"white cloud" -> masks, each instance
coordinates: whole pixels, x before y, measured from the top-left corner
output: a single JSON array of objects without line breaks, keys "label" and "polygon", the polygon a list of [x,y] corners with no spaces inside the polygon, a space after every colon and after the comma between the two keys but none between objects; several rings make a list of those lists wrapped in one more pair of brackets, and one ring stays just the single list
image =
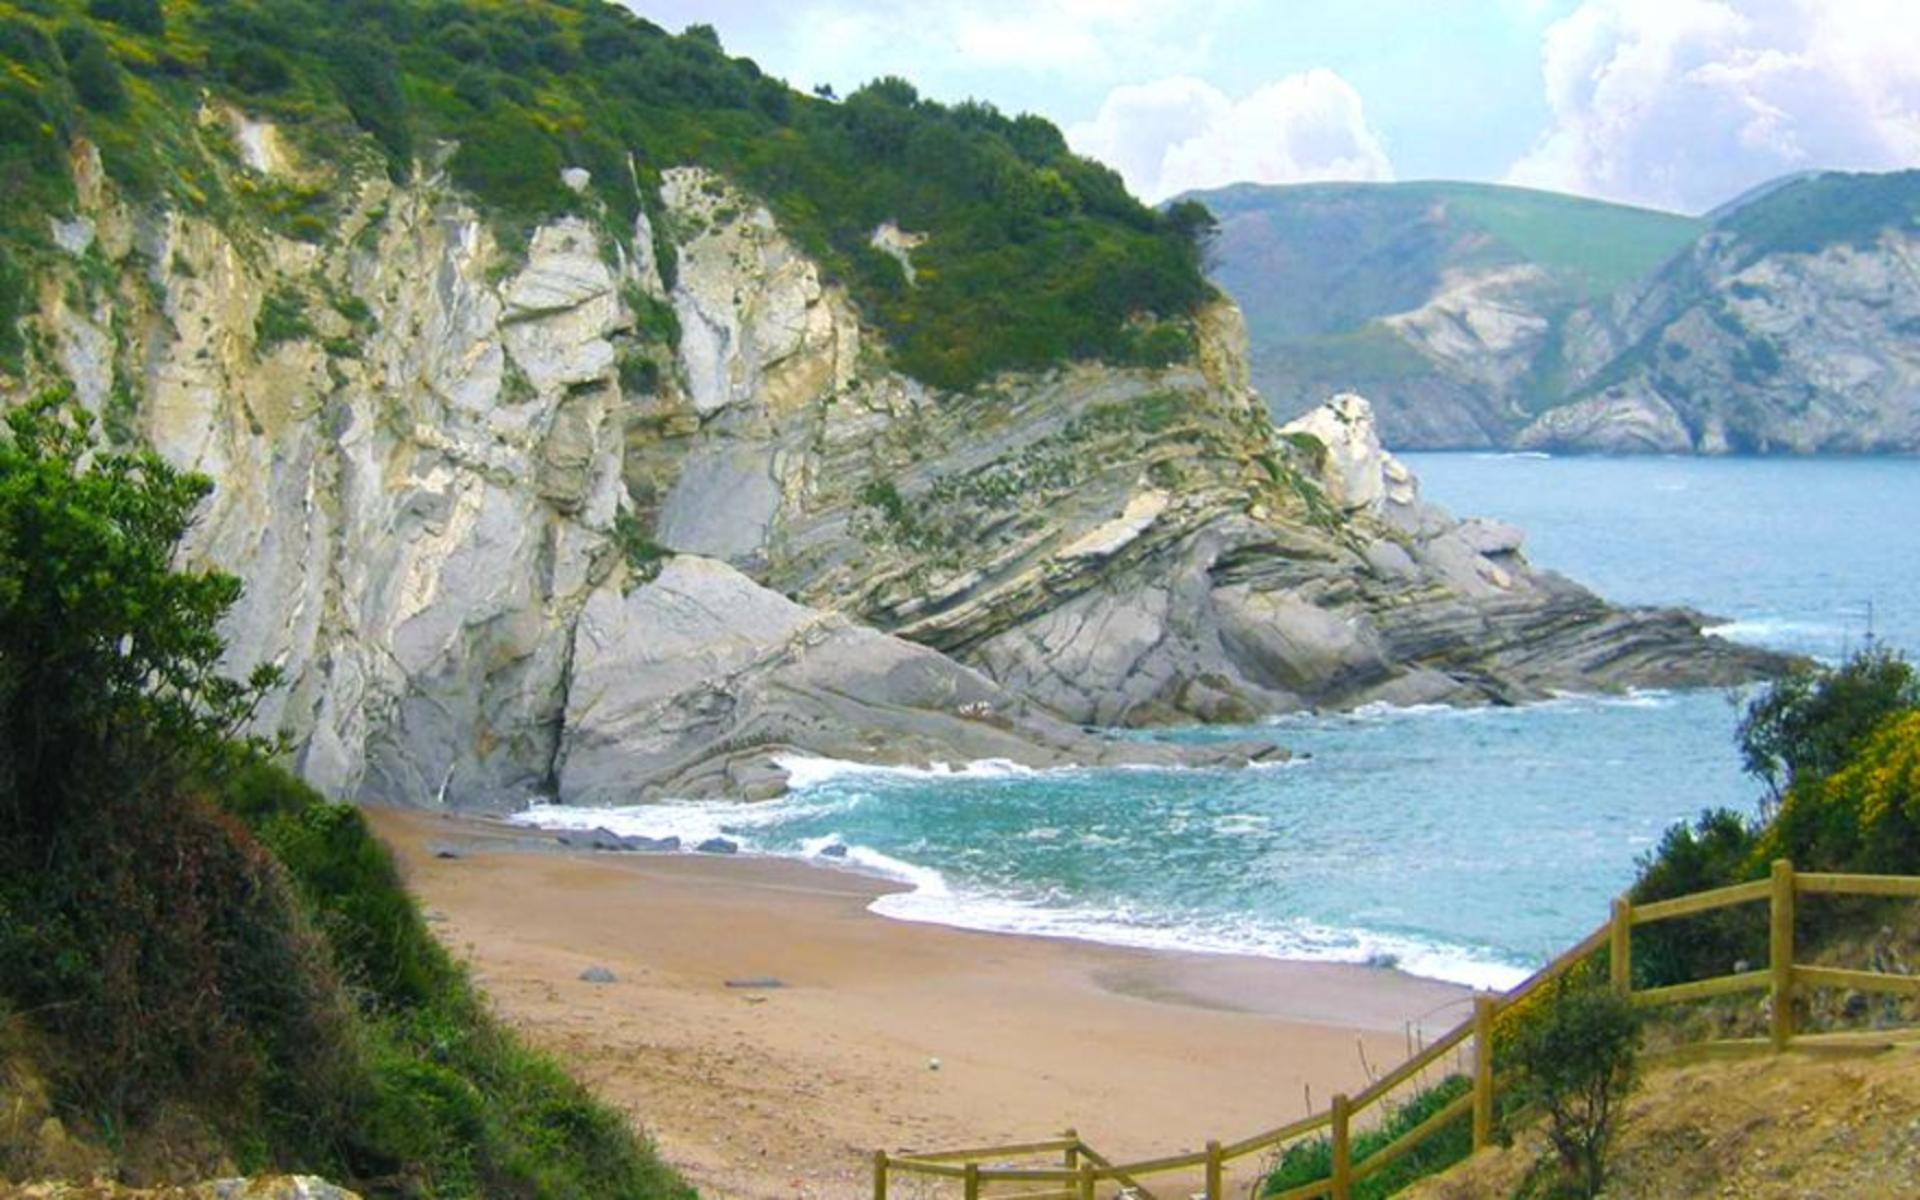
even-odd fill
[{"label": "white cloud", "polygon": [[1233,10],[1241,0],[821,0],[777,10],[782,15],[757,22],[781,21],[779,61],[805,63],[807,71],[852,87],[878,74],[904,73],[924,83],[950,75],[974,78],[1000,73],[1050,81],[1104,85],[1125,71],[1197,70],[1209,52],[1208,28],[1216,15]]},{"label": "white cloud", "polygon": [[1911,0],[1585,0],[1569,15],[1548,28],[1541,59],[1551,125],[1509,172],[1507,181],[1691,211],[1703,210],[1771,177],[1803,168],[1892,169],[1920,164],[1920,13]]},{"label": "white cloud", "polygon": [[1112,89],[1094,119],[1068,128],[1068,140],[1077,151],[1104,161],[1118,170],[1135,193],[1153,203],[1189,189],[1213,187],[1235,182],[1283,183],[1317,180],[1391,180],[1394,172],[1381,140],[1367,121],[1361,96],[1346,80],[1332,70],[1316,69],[1271,82],[1236,100],[1203,80],[1183,76]]}]

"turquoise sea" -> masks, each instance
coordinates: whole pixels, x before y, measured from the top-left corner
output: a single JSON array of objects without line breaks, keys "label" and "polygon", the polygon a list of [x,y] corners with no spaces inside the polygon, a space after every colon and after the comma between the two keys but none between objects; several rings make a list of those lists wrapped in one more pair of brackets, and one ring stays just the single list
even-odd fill
[{"label": "turquoise sea", "polygon": [[[875,907],[892,918],[1146,946],[1396,965],[1417,975],[1503,987],[1594,926],[1666,826],[1712,805],[1751,807],[1758,789],[1741,774],[1732,738],[1741,697],[1710,691],[1565,698],[1517,709],[1384,709],[1284,719],[1263,729],[1304,756],[1284,766],[1237,771],[1075,770],[1036,772],[990,762],[925,772],[798,759],[793,794],[767,804],[670,804],[618,810],[538,809],[527,821],[689,839],[725,834],[753,853],[807,857],[845,846],[844,864],[911,884]],[[1623,602],[1687,604],[1724,618],[1726,636],[1833,659],[1873,638],[1901,649],[1920,649],[1920,459],[1552,458],[1534,455],[1408,454],[1429,498],[1459,513],[1499,517],[1528,529],[1530,557]],[[1245,736],[1244,728],[1169,733],[1190,738]]]}]

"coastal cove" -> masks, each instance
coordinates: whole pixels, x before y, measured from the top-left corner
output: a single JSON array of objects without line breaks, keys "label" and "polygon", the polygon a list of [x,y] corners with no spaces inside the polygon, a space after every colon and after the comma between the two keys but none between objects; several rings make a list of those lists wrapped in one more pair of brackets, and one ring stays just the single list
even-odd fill
[{"label": "coastal cove", "polygon": [[[1508,985],[1592,925],[1666,826],[1711,806],[1751,807],[1758,791],[1741,773],[1733,741],[1739,697],[1708,690],[1573,697],[1517,708],[1367,708],[1351,714],[1297,715],[1260,727],[1172,731],[1153,735],[1191,741],[1270,735],[1302,755],[1292,764],[1241,772],[1114,769],[1031,771],[987,762],[942,773],[796,760],[793,794],[766,804],[662,804],[621,810],[537,809],[526,821],[698,840],[724,835],[752,853],[829,862],[845,846],[845,864],[910,886],[875,901],[874,911],[900,919],[1143,947],[1396,966],[1415,975],[1485,986]],[[1920,537],[1900,516],[1920,505],[1920,461],[1897,459],[1550,458],[1528,455],[1423,454],[1408,457],[1433,500],[1458,513],[1493,516],[1525,528],[1532,560],[1631,603],[1684,603],[1728,620],[1727,636],[1826,659],[1861,645],[1868,632],[1894,648],[1920,646],[1920,610],[1907,585],[1920,575]]]}]

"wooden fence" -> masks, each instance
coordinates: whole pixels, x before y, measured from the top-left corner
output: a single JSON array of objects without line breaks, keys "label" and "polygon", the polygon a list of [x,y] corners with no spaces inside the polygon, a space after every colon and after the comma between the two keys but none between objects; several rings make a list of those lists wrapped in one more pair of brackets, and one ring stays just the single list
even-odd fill
[{"label": "wooden fence", "polygon": [[[894,1180],[912,1178],[956,1181],[966,1200],[1095,1200],[1103,1188],[1147,1200],[1159,1200],[1143,1180],[1178,1173],[1203,1175],[1207,1200],[1224,1200],[1225,1166],[1250,1156],[1270,1154],[1298,1139],[1322,1133],[1331,1141],[1331,1172],[1327,1177],[1269,1196],[1266,1200],[1348,1200],[1353,1186],[1406,1155],[1456,1120],[1471,1114],[1474,1151],[1492,1141],[1497,1083],[1493,1033],[1495,1017],[1572,970],[1604,947],[1609,951],[1610,985],[1639,1005],[1671,1004],[1749,991],[1771,994],[1770,1037],[1707,1042],[1691,1048],[1712,1055],[1735,1056],[1796,1048],[1857,1047],[1888,1039],[1886,1033],[1796,1036],[1792,998],[1803,989],[1829,987],[1920,996],[1920,976],[1799,965],[1793,961],[1796,899],[1805,894],[1920,898],[1920,877],[1797,873],[1787,861],[1775,861],[1769,878],[1639,906],[1622,897],[1613,902],[1611,919],[1503,996],[1479,992],[1471,1017],[1353,1096],[1335,1095],[1329,1109],[1231,1143],[1210,1140],[1203,1150],[1118,1165],[1094,1150],[1073,1131],[1030,1143],[930,1153],[880,1151],[873,1158],[873,1200],[887,1200]],[[1770,928],[1768,968],[1638,991],[1632,988],[1632,930],[1640,926],[1761,900],[1769,904]],[[1352,1137],[1357,1120],[1393,1091],[1472,1041],[1471,1090],[1387,1144],[1356,1160]],[[1058,1157],[1058,1165],[1002,1165],[1043,1156]]]}]

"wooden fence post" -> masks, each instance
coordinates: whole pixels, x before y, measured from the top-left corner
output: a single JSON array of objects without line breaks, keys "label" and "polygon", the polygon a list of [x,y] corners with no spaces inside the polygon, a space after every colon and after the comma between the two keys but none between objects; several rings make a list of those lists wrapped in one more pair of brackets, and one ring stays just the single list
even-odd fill
[{"label": "wooden fence post", "polygon": [[1789,860],[1774,860],[1772,865],[1770,903],[1770,952],[1771,1036],[1775,1051],[1787,1049],[1793,1036],[1793,976],[1795,904],[1795,887],[1794,870]]},{"label": "wooden fence post", "polygon": [[1476,1152],[1491,1143],[1494,1111],[1493,1036],[1494,998],[1485,992],[1475,995],[1474,1019],[1475,1055],[1474,1063],[1473,1146]]},{"label": "wooden fence post", "polygon": [[1063,1138],[1071,1140],[1073,1144],[1066,1147],[1063,1153],[1063,1165],[1068,1170],[1078,1170],[1080,1156],[1077,1129],[1071,1127],[1063,1131]]},{"label": "wooden fence post", "polygon": [[1078,1192],[1079,1200],[1095,1200],[1095,1169],[1092,1163],[1083,1161],[1079,1167]]},{"label": "wooden fence post", "polygon": [[1614,898],[1612,905],[1610,948],[1610,981],[1614,990],[1622,996],[1630,996],[1632,987],[1631,951],[1632,905],[1626,896]]},{"label": "wooden fence post", "polygon": [[1224,1200],[1222,1147],[1218,1141],[1208,1141],[1206,1148],[1207,1157],[1206,1166],[1206,1200]]},{"label": "wooden fence post", "polygon": [[1331,1171],[1331,1200],[1350,1200],[1352,1181],[1350,1122],[1351,1113],[1349,1099],[1345,1094],[1336,1094],[1332,1099],[1331,1114],[1332,1166]]},{"label": "wooden fence post", "polygon": [[964,1192],[965,1200],[979,1200],[981,1193],[980,1166],[977,1162],[970,1162],[965,1165],[964,1186]]},{"label": "wooden fence post", "polygon": [[885,1151],[875,1151],[873,1162],[873,1192],[874,1200],[887,1200],[888,1192],[888,1156]]}]

